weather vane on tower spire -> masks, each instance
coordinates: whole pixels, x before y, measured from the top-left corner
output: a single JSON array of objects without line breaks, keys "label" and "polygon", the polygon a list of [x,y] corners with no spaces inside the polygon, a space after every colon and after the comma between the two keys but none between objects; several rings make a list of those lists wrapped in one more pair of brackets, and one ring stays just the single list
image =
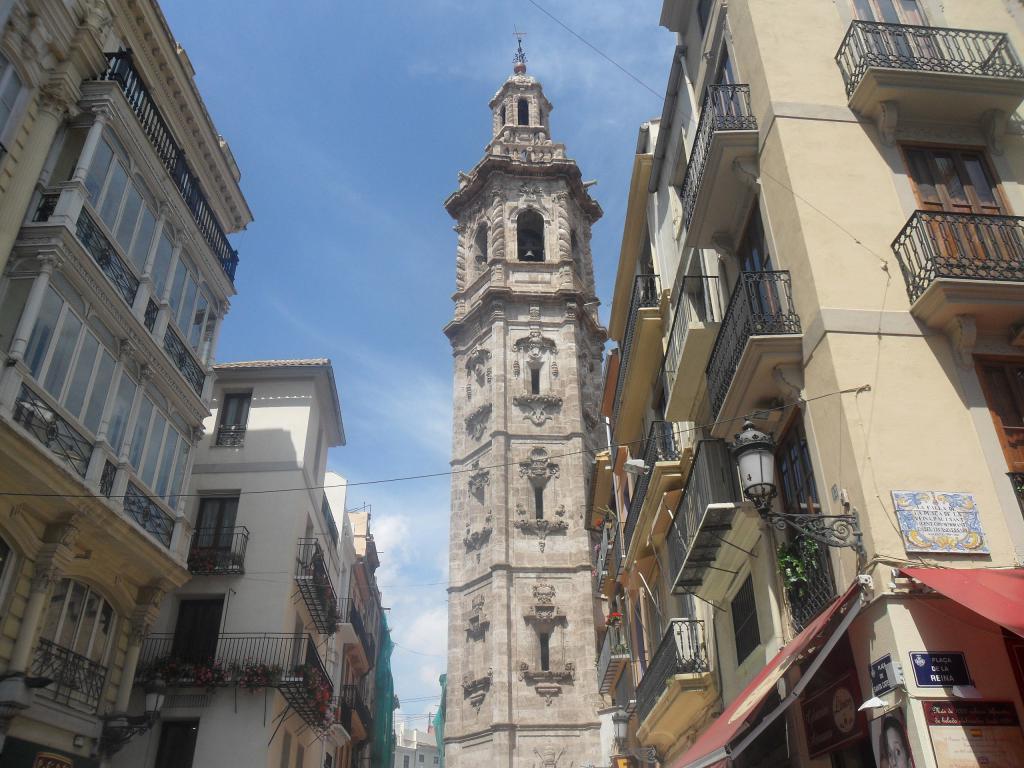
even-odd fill
[{"label": "weather vane on tower spire", "polygon": [[526,63],[527,59],[522,46],[522,38],[526,36],[527,32],[521,32],[514,27],[514,34],[518,42],[518,49],[513,58],[514,64],[514,72],[517,74],[524,74],[526,71]]}]

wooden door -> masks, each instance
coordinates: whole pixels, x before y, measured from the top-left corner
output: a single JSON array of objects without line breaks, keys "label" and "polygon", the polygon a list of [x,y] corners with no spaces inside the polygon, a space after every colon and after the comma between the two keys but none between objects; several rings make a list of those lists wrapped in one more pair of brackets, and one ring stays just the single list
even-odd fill
[{"label": "wooden door", "polygon": [[1024,472],[1024,361],[1007,361],[982,359],[977,362],[977,370],[985,396],[1007,463],[1010,472]]},{"label": "wooden door", "polygon": [[179,607],[172,648],[172,655],[176,658],[193,663],[207,663],[215,658],[223,605],[223,597],[210,599],[182,600]]}]

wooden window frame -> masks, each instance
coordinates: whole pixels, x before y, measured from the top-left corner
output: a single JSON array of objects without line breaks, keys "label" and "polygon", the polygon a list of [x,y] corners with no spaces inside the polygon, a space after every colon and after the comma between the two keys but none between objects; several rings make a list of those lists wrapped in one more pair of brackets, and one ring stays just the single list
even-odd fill
[{"label": "wooden window frame", "polygon": [[[1024,369],[1024,357],[1019,357],[1000,355],[984,356],[974,356],[975,370],[996,435],[1006,463],[1007,471],[1011,473],[1024,472],[1024,467],[1014,467],[1013,450],[1008,444],[1002,420],[992,408],[993,397],[985,375],[982,368],[987,365],[999,365],[1005,368],[1015,366]],[[1022,413],[1024,415],[1024,384],[1015,386],[1012,377],[1008,377]]]},{"label": "wooden window frame", "polygon": [[[986,147],[981,146],[909,141],[899,143],[900,154],[914,193],[916,207],[921,210],[938,210],[927,207],[935,203],[927,203],[922,199],[918,184],[913,175],[908,150],[922,150],[932,155],[937,152],[953,153],[958,172],[964,171],[964,176],[969,178],[960,155],[964,153],[973,153],[979,156],[986,172],[993,183],[993,192],[1000,210],[999,215],[1014,215],[1004,190],[1001,178],[993,164]],[[965,193],[974,215],[987,215],[976,210],[983,207],[979,201],[973,183],[964,186]],[[936,183],[936,190],[942,205],[941,212],[955,212],[944,185]],[[934,162],[930,161],[930,169],[934,173]]]}]

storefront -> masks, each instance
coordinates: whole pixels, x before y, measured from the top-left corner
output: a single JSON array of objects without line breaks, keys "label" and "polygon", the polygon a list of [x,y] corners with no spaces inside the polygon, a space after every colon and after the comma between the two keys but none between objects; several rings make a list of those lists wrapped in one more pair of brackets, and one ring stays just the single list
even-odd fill
[{"label": "storefront", "polygon": [[100,764],[99,759],[77,756],[40,744],[11,737],[7,737],[4,744],[1,762],[4,768],[99,768]]}]

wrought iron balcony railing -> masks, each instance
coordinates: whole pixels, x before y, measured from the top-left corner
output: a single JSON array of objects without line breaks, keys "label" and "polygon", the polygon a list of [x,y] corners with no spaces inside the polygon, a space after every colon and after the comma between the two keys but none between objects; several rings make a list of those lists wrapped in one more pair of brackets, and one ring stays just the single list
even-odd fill
[{"label": "wrought iron balcony railing", "polygon": [[185,344],[178,337],[177,333],[173,329],[169,323],[164,334],[164,349],[176,366],[181,374],[193,389],[197,395],[201,395],[205,381],[205,374],[202,367]]},{"label": "wrought iron balcony railing", "polygon": [[186,161],[184,151],[177,143],[162,114],[133,64],[131,50],[107,54],[108,67],[98,80],[117,82],[128,103],[159,158],[177,187],[199,230],[215,255],[228,278],[233,282],[238,262],[238,252],[232,248],[203,191],[197,176]]},{"label": "wrought iron balcony railing", "polygon": [[671,677],[678,674],[691,674],[707,672],[709,668],[704,621],[693,619],[680,618],[671,620],[668,628],[637,687],[636,693],[638,718],[642,723],[650,713]]},{"label": "wrought iron balcony railing", "polygon": [[[712,504],[738,503],[741,499],[734,461],[726,442],[720,439],[706,439],[697,441],[692,466],[666,537],[667,558],[671,573],[675,576],[679,574],[688,556],[695,547],[707,509]],[[715,539],[716,546],[721,542]]]},{"label": "wrought iron balcony railing", "polygon": [[642,456],[646,469],[637,479],[628,510],[624,531],[625,550],[629,550],[632,537],[639,519],[654,468],[657,462],[679,461],[680,455],[677,438],[674,431],[674,422],[656,421],[651,423],[645,443]]},{"label": "wrought iron balcony railing", "polygon": [[314,538],[299,538],[298,543],[296,581],[313,623],[321,634],[331,634],[336,630],[339,619],[338,612],[338,599],[328,571],[327,561],[318,540]]},{"label": "wrought iron balcony railing", "polygon": [[750,87],[746,84],[709,85],[702,104],[701,114],[680,192],[686,227],[690,226],[704,175],[713,139],[716,133],[724,131],[749,131],[758,129],[757,121],[752,112],[750,100]]},{"label": "wrought iron balcony railing", "polygon": [[87,251],[122,297],[129,307],[133,305],[139,285],[139,280],[125,261],[118,253],[86,208],[83,207],[77,220],[76,235]]},{"label": "wrought iron balcony railing", "polygon": [[597,547],[597,554],[595,568],[599,585],[604,573],[607,571],[610,551],[609,550],[613,543],[612,529],[609,525],[603,525],[601,540]]},{"label": "wrought iron balcony railing", "polygon": [[53,680],[51,684],[39,691],[40,695],[71,708],[90,713],[96,712],[103,693],[107,672],[106,667],[78,653],[45,639],[40,638],[36,647],[32,667],[32,676]]},{"label": "wrought iron balcony railing", "polygon": [[60,196],[59,193],[46,193],[41,195],[40,200],[32,219],[33,222],[47,222],[54,212]]},{"label": "wrought iron balcony railing", "polygon": [[707,302],[705,280],[718,280],[718,276],[688,275],[679,280],[673,291],[676,302],[669,339],[663,362],[663,378],[666,393],[671,392],[674,387],[679,371],[685,344],[690,328],[696,323],[712,322],[712,314]]},{"label": "wrought iron balcony railing", "polygon": [[31,433],[35,439],[64,461],[81,477],[85,477],[94,448],[92,442],[83,435],[52,406],[23,381],[14,409],[13,419]]},{"label": "wrought iron balcony railing", "polygon": [[802,331],[800,320],[793,303],[789,271],[742,272],[732,294],[706,368],[707,386],[713,418],[717,418],[749,339],[755,336],[789,334],[799,335]]},{"label": "wrought iron balcony railing", "polygon": [[188,569],[195,575],[233,575],[244,574],[244,564],[249,532],[245,525],[231,528],[198,528],[194,531],[188,558]]},{"label": "wrought iron balcony railing", "polygon": [[350,683],[342,686],[338,701],[339,707],[345,712],[343,716],[348,724],[345,730],[350,730],[353,713],[358,717],[365,733],[368,734],[372,732],[372,717],[358,686]]},{"label": "wrought iron balcony railing", "polygon": [[783,545],[783,550],[780,554],[780,568],[783,567],[781,558],[784,553],[788,564],[793,558],[800,567],[783,574],[786,585],[786,595],[792,624],[798,632],[803,630],[818,614],[833,602],[837,594],[827,547],[819,544],[808,538],[798,536],[791,541]]},{"label": "wrought iron balcony railing", "polygon": [[1024,79],[1024,70],[1006,34],[1002,33],[853,20],[835,57],[843,77],[848,97],[852,95],[870,67],[926,72],[1014,79]]},{"label": "wrought iron balcony railing", "polygon": [[221,425],[217,427],[216,440],[216,445],[223,447],[243,447],[246,431],[246,425]]},{"label": "wrought iron balcony railing", "polygon": [[132,482],[128,482],[123,503],[125,512],[131,516],[142,527],[166,547],[170,547],[174,526],[174,519]]},{"label": "wrought iron balcony railing", "polygon": [[368,661],[369,666],[372,668],[375,662],[375,643],[373,638],[368,632],[361,613],[355,601],[351,600],[348,607],[348,620],[353,626],[355,632],[361,643]]},{"label": "wrought iron balcony railing", "polygon": [[619,366],[615,389],[613,410],[614,414],[613,421],[617,420],[623,390],[630,364],[632,348],[636,332],[637,318],[641,309],[660,306],[660,286],[658,274],[642,274],[635,278],[624,334],[619,353]]},{"label": "wrought iron balcony railing", "polygon": [[995,281],[1024,281],[1024,217],[941,212],[917,210],[891,245],[902,270],[911,303],[915,302],[937,278]]},{"label": "wrought iron balcony railing", "polygon": [[599,691],[604,694],[609,692],[622,670],[630,662],[630,651],[625,640],[626,636],[625,629],[621,625],[609,627],[604,637],[600,654],[598,661],[597,676]]},{"label": "wrought iron balcony railing", "polygon": [[330,703],[333,696],[333,686],[312,638],[304,633],[298,635],[275,633],[206,635],[193,633],[192,635],[154,634],[147,636],[142,645],[135,681],[140,685],[159,677],[170,687],[214,687],[237,686],[251,690],[262,688],[277,688],[300,717],[313,728],[320,729],[330,725]]}]

